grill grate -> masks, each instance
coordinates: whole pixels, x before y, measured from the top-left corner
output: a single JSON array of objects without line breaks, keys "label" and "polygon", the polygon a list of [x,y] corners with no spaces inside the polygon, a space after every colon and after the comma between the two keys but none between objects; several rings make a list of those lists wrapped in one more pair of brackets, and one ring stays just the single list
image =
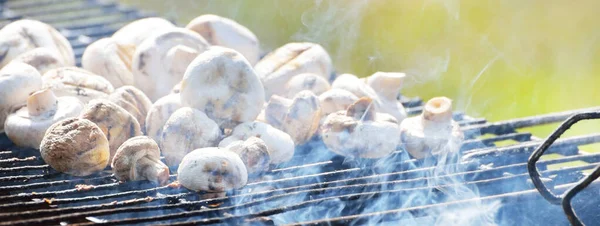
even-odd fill
[{"label": "grill grate", "polygon": [[[107,171],[86,177],[74,177],[56,172],[43,162],[36,150],[15,148],[4,134],[0,134],[0,225],[57,224],[62,222],[86,224],[217,224],[221,223],[236,224],[362,224],[388,222],[411,224],[431,224],[439,220],[446,210],[497,202],[501,204],[494,218],[505,224],[568,224],[560,207],[547,204],[530,181],[527,166],[527,159],[543,141],[529,133],[516,130],[551,123],[560,122],[577,113],[600,110],[600,108],[589,108],[490,123],[481,118],[473,118],[461,113],[453,114],[465,134],[465,141],[461,148],[461,158],[455,163],[437,166],[429,160],[412,160],[401,150],[384,159],[357,161],[329,154],[318,140],[298,148],[293,159],[264,174],[261,180],[251,181],[242,189],[230,192],[226,195],[197,193],[171,185],[160,187],[145,181],[120,183]],[[79,65],[81,56],[86,46],[93,41],[111,34],[129,21],[153,15],[112,2],[95,0],[31,0],[9,1],[1,1],[0,27],[20,18],[33,18],[55,25],[71,42]],[[578,146],[600,142],[600,133],[559,139],[548,149],[548,153],[561,154],[560,158],[537,161],[545,185],[560,193],[570,188],[586,175],[584,171],[593,169],[600,164],[600,153],[592,154],[581,151]],[[593,210],[591,200],[598,196],[598,185],[592,182],[591,187],[581,192],[573,202],[579,216],[585,221],[596,222],[599,217]],[[402,101],[411,115],[421,113],[421,99],[403,97]],[[463,187],[478,191],[478,196],[451,200],[449,193]],[[578,166],[556,169],[548,166],[574,162],[582,163]],[[414,194],[427,194],[427,200],[410,199]],[[513,145],[496,147],[497,142],[514,141]],[[449,173],[438,175],[429,174],[435,168]],[[439,183],[428,183],[435,178]],[[171,175],[171,182],[177,178]]]}]

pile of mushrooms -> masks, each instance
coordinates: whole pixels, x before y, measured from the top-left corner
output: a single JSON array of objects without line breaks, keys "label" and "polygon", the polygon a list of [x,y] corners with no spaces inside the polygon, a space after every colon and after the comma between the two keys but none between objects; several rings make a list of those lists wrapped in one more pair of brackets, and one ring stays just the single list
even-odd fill
[{"label": "pile of mushrooms", "polygon": [[184,27],[178,27],[165,19],[154,17],[141,19],[126,25],[110,37],[100,38],[88,46],[82,55],[82,67],[76,67],[72,48],[66,38],[48,24],[32,20],[18,20],[0,29],[0,129],[18,146],[39,149],[41,157],[55,170],[76,176],[87,176],[109,168],[120,182],[146,180],[163,186],[170,181],[169,168],[177,170],[177,179],[182,186],[195,191],[222,192],[243,187],[252,176],[259,180],[265,172],[292,159],[297,146],[309,144],[322,145],[334,153],[351,158],[384,158],[397,150],[405,149],[414,159],[456,150],[463,138],[457,124],[452,120],[451,101],[443,96],[428,101],[421,115],[409,118],[399,99],[401,86],[406,75],[402,73],[378,72],[363,78],[348,74],[335,76],[331,57],[321,45],[307,42],[287,43],[260,59],[259,39],[248,28],[228,18],[207,14],[195,18]]}]

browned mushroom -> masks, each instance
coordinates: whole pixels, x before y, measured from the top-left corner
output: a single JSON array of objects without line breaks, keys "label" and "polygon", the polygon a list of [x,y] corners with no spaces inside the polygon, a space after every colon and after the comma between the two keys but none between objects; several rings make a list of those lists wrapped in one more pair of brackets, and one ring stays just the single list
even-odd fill
[{"label": "browned mushroom", "polygon": [[237,189],[246,185],[248,177],[247,169],[239,156],[235,153],[225,149],[212,147],[195,150],[186,155],[183,159],[178,169],[178,181],[185,187],[191,190],[197,191],[220,192],[231,189]]},{"label": "browned mushroom", "polygon": [[139,123],[142,130],[145,131],[145,126],[146,118],[151,107],[152,103],[148,97],[140,90],[135,87],[131,86],[122,86],[114,91],[109,97],[111,101],[128,111],[130,114],[134,116]]},{"label": "browned mushroom", "polygon": [[157,143],[148,137],[144,136],[137,136],[129,139],[120,146],[113,159],[111,165],[116,178],[121,181],[126,181],[147,180],[159,183],[161,185],[166,185],[169,180],[169,169],[164,163],[160,161],[160,151]]}]

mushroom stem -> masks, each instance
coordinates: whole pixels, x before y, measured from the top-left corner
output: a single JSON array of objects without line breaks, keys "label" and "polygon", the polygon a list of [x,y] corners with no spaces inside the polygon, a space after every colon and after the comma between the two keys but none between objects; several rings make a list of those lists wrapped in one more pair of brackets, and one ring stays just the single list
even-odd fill
[{"label": "mushroom stem", "polygon": [[424,127],[428,127],[429,125],[450,123],[452,119],[452,103],[450,99],[446,97],[435,97],[427,102],[423,109],[422,116],[422,122]]},{"label": "mushroom stem", "polygon": [[50,89],[46,89],[37,91],[30,95],[27,100],[27,108],[30,115],[34,116],[38,116],[48,112],[55,112],[57,108],[57,104],[58,102],[57,98],[54,94]]},{"label": "mushroom stem", "polygon": [[376,73],[366,78],[366,81],[369,86],[373,87],[376,92],[381,96],[389,100],[395,100],[400,91],[402,85],[405,77],[405,73],[380,72],[376,72]]},{"label": "mushroom stem", "polygon": [[267,122],[274,126],[280,126],[283,122],[290,107],[294,102],[290,99],[276,95],[272,95],[265,109],[265,115]]},{"label": "mushroom stem", "polygon": [[159,183],[161,185],[166,185],[169,180],[169,169],[164,163],[157,159],[152,159],[147,157],[143,157],[138,161],[136,169],[136,173],[140,173],[142,177],[140,178],[145,178],[150,181],[154,181]]}]

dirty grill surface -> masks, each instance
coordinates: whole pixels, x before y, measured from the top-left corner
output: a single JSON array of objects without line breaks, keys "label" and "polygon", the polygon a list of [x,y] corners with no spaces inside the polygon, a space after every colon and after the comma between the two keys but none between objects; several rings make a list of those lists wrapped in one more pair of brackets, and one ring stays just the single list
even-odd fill
[{"label": "dirty grill surface", "polygon": [[[298,148],[292,161],[277,166],[257,179],[251,179],[244,188],[224,194],[196,193],[175,185],[161,186],[145,181],[120,183],[107,171],[86,177],[74,177],[56,172],[43,162],[37,150],[16,148],[4,134],[0,134],[0,225],[77,223],[84,224],[285,224],[364,224],[385,222],[426,225],[449,219],[445,212],[464,217],[466,213],[454,211],[479,206],[496,206],[492,220],[508,225],[556,225],[569,223],[559,206],[548,204],[535,189],[527,172],[527,159],[540,143],[540,139],[525,131],[528,127],[559,122],[578,112],[600,111],[599,107],[523,118],[493,123],[459,113],[453,114],[465,134],[465,141],[460,150],[460,155],[444,164],[437,164],[438,159],[413,160],[401,149],[384,159],[374,160],[353,160],[337,156],[326,150],[318,138]],[[88,0],[24,0],[20,1],[0,1],[2,11],[1,26],[20,18],[34,18],[51,24],[66,36],[73,46],[78,64],[85,47],[94,40],[108,36],[130,21],[152,15],[111,2]],[[600,142],[600,133],[559,139],[548,151],[557,158],[539,160],[537,165],[542,173],[544,183],[558,194],[569,188],[600,163],[600,154],[582,152],[578,147]],[[574,199],[573,206],[584,222],[598,222],[598,186],[593,184]],[[402,101],[411,115],[420,114],[422,103],[420,99],[403,97]],[[570,162],[569,167],[552,167]],[[170,181],[176,181],[176,175],[171,175]],[[466,189],[468,194],[458,194]]]}]

